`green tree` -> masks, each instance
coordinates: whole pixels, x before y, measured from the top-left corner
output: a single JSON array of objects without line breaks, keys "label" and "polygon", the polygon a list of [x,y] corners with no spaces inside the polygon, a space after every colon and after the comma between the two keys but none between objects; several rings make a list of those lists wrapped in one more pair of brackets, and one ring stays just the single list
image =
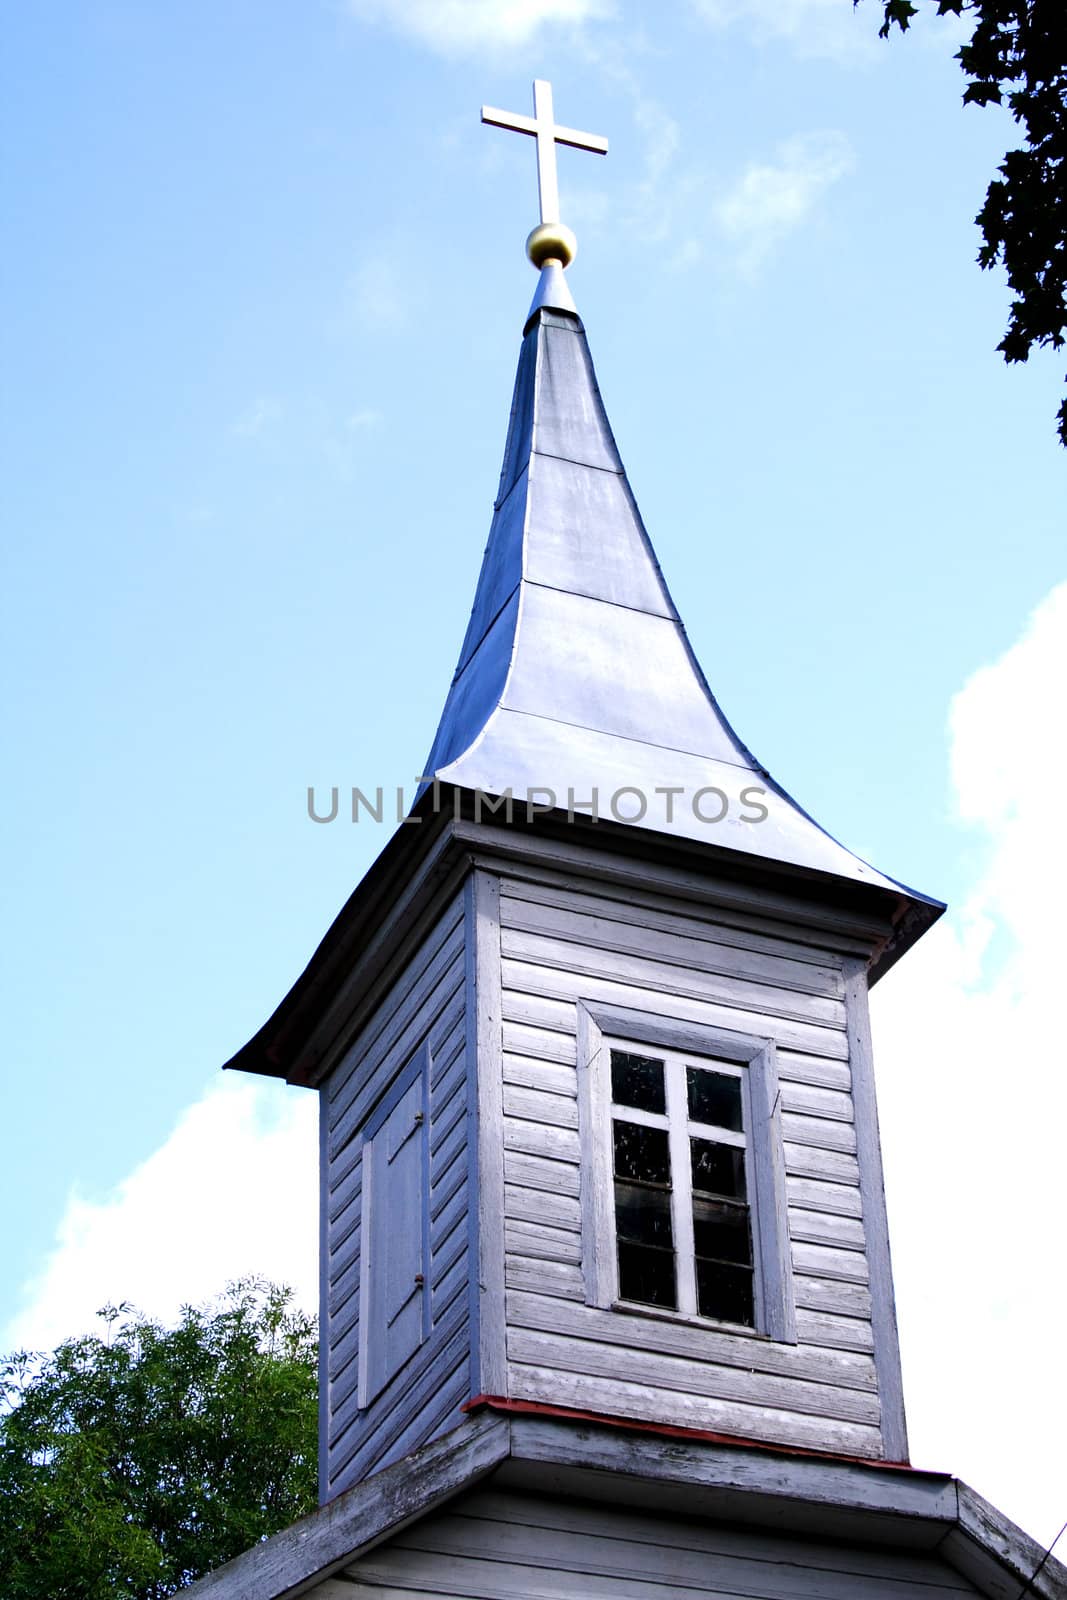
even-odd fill
[{"label": "green tree", "polygon": [[5,1408],[0,1425],[0,1588],[3,1600],[159,1600],[311,1510],[316,1503],[317,1343],[314,1319],[292,1308],[290,1290],[256,1280],[243,1280],[208,1308],[184,1308],[175,1327],[164,1327],[122,1305],[101,1311],[106,1333],[67,1340],[48,1356],[15,1355],[0,1366]]},{"label": "green tree", "polygon": [[[941,15],[974,17],[974,33],[957,54],[967,82],[963,95],[964,104],[1006,104],[1025,135],[1023,147],[1008,152],[987,192],[985,203],[976,220],[984,238],[977,259],[984,269],[1003,263],[1013,296],[1006,333],[998,347],[1007,362],[1026,361],[1035,345],[1062,349],[1067,328],[1067,3],[1063,0],[928,0]],[[881,0],[885,12],[880,36],[888,37],[894,25],[904,32],[920,8],[910,0]],[[1067,399],[1057,413],[1060,440],[1067,447]]]}]

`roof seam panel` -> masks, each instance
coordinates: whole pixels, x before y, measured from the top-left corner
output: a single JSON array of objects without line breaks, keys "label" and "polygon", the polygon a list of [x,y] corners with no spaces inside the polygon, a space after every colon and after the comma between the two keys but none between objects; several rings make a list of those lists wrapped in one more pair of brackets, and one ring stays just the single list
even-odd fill
[{"label": "roof seam panel", "polygon": [[578,466],[590,471],[602,472],[614,477],[626,479],[626,473],[624,468],[615,468],[585,460],[580,457],[544,450],[534,446],[531,451],[531,455],[539,456],[545,459],[562,461],[568,464]]},{"label": "roof seam panel", "polygon": [[525,580],[520,577],[506,595],[499,607],[487,621],[474,646],[458,666],[451,681],[453,685],[457,684],[473,663],[483,642],[513,600]]},{"label": "roof seam panel", "polygon": [[[684,746],[667,744],[618,732],[611,732],[610,738],[648,749],[689,756],[735,767],[740,771],[763,777],[771,776],[761,767],[753,767],[745,763],[731,761],[720,755],[710,756],[705,752]],[[601,736],[604,732],[591,725],[518,706],[502,704],[497,708],[500,713],[534,718],[563,727],[580,728]]]},{"label": "roof seam panel", "polygon": [[524,576],[520,581],[538,589],[551,593],[569,594],[617,609],[655,618],[668,623],[677,628],[681,627],[679,620],[668,612],[662,611],[655,611],[646,606],[631,605],[624,601],[613,600],[603,595],[591,593],[587,590],[571,586],[549,584],[534,578]]}]

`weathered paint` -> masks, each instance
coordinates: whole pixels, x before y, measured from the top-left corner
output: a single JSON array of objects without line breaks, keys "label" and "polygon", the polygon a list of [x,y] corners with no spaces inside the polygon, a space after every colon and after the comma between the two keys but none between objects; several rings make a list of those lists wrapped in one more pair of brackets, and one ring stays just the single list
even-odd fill
[{"label": "weathered paint", "polygon": [[[416,1523],[343,1570],[366,1596],[403,1594],[425,1600],[440,1596],[483,1596],[498,1600],[570,1600],[577,1594],[599,1600],[661,1600],[665,1593],[750,1600],[906,1600],[965,1600],[981,1592],[936,1554],[807,1537],[800,1539],[769,1530],[641,1514],[635,1510],[577,1504],[559,1497],[501,1492],[479,1488]],[[330,1589],[310,1591],[321,1600],[330,1600]]]},{"label": "weathered paint", "polygon": [[[615,896],[600,893],[591,850],[585,878],[505,876],[502,884],[499,976],[503,1025],[501,1141],[504,1152],[508,1383],[489,1392],[853,1456],[901,1459],[902,1430],[882,1437],[882,1397],[900,1387],[894,1348],[877,1350],[869,1281],[865,1208],[853,1104],[844,960],[834,949],[793,940],[785,929],[721,926],[713,910],[675,909],[651,891]],[[589,1231],[606,1182],[581,1134],[579,1107],[582,1010],[594,1003],[612,1013],[707,1030],[712,1037],[766,1040],[776,1047],[785,1176],[784,1217],[796,1333],[794,1342],[724,1331],[698,1321],[608,1307],[589,1285]]]},{"label": "weathered paint", "polygon": [[[460,1408],[471,1392],[469,1309],[469,1234],[468,1101],[472,1048],[468,1030],[467,919],[462,894],[448,903],[323,1086],[321,1327],[322,1349],[320,1483],[323,1500],[412,1450],[460,1419]],[[394,1283],[397,1273],[424,1280],[408,1294]],[[370,1191],[369,1150],[374,1150],[378,1203]],[[365,1238],[369,1224],[379,1232],[376,1251]],[[402,1317],[393,1322],[388,1306],[406,1304]],[[388,1305],[367,1305],[371,1294],[388,1299]]]}]

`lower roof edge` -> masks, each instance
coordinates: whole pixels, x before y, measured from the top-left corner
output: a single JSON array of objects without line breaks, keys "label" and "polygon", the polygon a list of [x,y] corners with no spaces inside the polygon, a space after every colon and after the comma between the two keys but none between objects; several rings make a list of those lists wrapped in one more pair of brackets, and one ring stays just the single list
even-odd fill
[{"label": "lower roof edge", "polygon": [[991,1600],[1026,1591],[1039,1600],[1062,1600],[1067,1591],[1067,1570],[969,1487],[947,1474],[811,1454],[795,1455],[776,1448],[757,1450],[742,1442],[684,1439],[619,1428],[602,1418],[521,1413],[513,1406],[493,1412],[484,1408],[450,1431],[325,1503],[314,1512],[184,1590],[196,1600],[296,1600],[403,1529],[482,1482],[525,1493],[567,1495],[640,1509],[643,1514],[684,1515],[802,1533],[824,1539],[858,1540],[933,1552]]}]

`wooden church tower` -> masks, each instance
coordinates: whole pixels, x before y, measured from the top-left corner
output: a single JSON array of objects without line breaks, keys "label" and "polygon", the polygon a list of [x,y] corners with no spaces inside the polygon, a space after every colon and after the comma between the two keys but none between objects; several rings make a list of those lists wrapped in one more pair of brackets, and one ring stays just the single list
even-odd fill
[{"label": "wooden church tower", "polygon": [[[555,199],[554,142],[606,150],[605,142],[554,125],[548,85],[536,85],[534,119],[486,111],[483,118],[537,136],[543,219],[528,245],[541,276],[523,335],[498,496],[472,614],[412,818],[381,854],[272,1018],[229,1065],[318,1089],[321,1108],[321,1511],[193,1586],[205,1596],[388,1596],[794,1597],[1015,1596],[1041,1557],[1031,1542],[953,1478],[909,1469],[867,1011],[867,988],[925,931],[943,907],[875,871],[827,835],[760,766],[723,718],[690,647],[626,479],[564,272],[574,248]],[[1030,1592],[1063,1595],[1063,1568],[1048,1562]]]}]

